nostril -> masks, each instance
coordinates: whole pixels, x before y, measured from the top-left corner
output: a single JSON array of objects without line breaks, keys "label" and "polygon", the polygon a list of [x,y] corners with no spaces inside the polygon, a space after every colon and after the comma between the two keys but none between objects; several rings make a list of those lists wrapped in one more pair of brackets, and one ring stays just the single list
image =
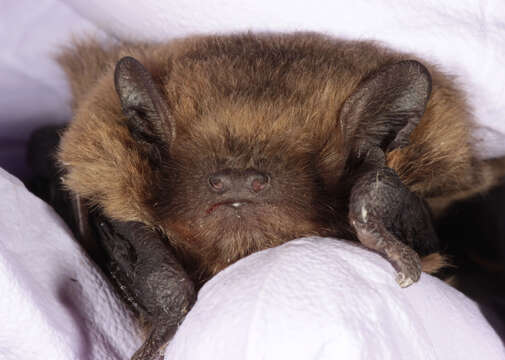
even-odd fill
[{"label": "nostril", "polygon": [[255,173],[257,174],[251,175],[249,177],[248,182],[250,186],[254,192],[259,192],[265,189],[269,182],[269,177],[266,175],[259,173]]},{"label": "nostril", "polygon": [[208,185],[211,191],[220,194],[231,192],[238,196],[243,191],[251,191],[255,193],[258,193],[264,190],[269,184],[271,178],[267,175],[254,169],[241,170],[229,169],[223,169],[208,176]]},{"label": "nostril", "polygon": [[256,180],[253,180],[252,184],[251,184],[253,191],[258,192],[264,189],[265,185],[265,183],[260,181],[261,180],[254,179]]},{"label": "nostril", "polygon": [[214,175],[209,177],[209,184],[211,188],[215,191],[220,192],[224,191],[225,187],[225,183],[223,177],[218,175]]}]

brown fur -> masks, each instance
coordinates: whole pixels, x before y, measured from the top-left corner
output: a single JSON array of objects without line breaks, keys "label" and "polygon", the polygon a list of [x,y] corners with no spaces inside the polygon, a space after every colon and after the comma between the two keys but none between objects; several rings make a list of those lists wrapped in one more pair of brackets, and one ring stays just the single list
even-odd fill
[{"label": "brown fur", "polygon": [[421,259],[422,271],[431,274],[435,274],[441,269],[452,265],[448,258],[438,253],[433,253],[426,256]]},{"label": "brown fur", "polygon": [[[161,227],[168,234],[176,248],[204,266],[204,272],[214,273],[231,262],[254,251],[279,244],[294,237],[311,234],[341,236],[347,233],[345,206],[338,201],[346,195],[337,191],[345,174],[348,139],[344,138],[337,120],[342,105],[364,77],[383,65],[415,57],[394,52],[370,42],[345,41],[314,34],[268,35],[243,34],[230,36],[208,36],[177,40],[164,44],[123,44],[103,48],[93,41],[77,43],[63,52],[59,59],[69,78],[74,98],[74,118],[62,140],[58,159],[66,170],[65,183],[68,188],[102,208],[111,218],[127,221],[134,220]],[[426,199],[438,212],[451,201],[489,188],[497,180],[492,167],[476,158],[472,135],[474,124],[464,98],[452,79],[423,61],[432,75],[433,91],[423,118],[411,136],[411,145],[388,153],[388,163],[410,189]],[[175,139],[170,149],[170,160],[160,169],[153,168],[127,129],[113,81],[114,66],[119,59],[127,55],[135,57],[148,69],[164,94],[176,124]],[[205,211],[207,202],[199,198],[199,181],[221,166],[246,168],[264,166],[276,174],[282,190],[261,207],[252,210],[247,220],[209,219],[198,215]]]}]

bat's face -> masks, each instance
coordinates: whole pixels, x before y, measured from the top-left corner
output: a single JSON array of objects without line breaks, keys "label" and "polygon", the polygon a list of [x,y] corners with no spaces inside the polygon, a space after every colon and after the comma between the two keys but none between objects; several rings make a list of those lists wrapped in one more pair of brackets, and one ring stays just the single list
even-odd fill
[{"label": "bat's face", "polygon": [[[211,273],[248,254],[306,234],[339,235],[346,232],[339,224],[346,224],[346,191],[342,183],[353,178],[347,168],[349,160],[365,154],[372,146],[381,148],[402,146],[424,110],[430,89],[429,75],[423,66],[414,62],[406,62],[384,68],[358,86],[342,105],[332,100],[339,91],[338,83],[332,90],[327,80],[310,84],[314,91],[308,91],[299,84],[305,77],[304,71],[278,72],[271,68],[243,81],[243,73],[208,76],[217,70],[215,65],[199,64],[202,69],[200,76],[186,77],[190,70],[172,71],[170,81],[161,89],[144,66],[133,58],[125,57],[116,65],[115,88],[132,137],[148,158],[153,169],[151,197],[155,223],[167,232],[177,245],[199,258],[199,263],[210,264]],[[172,88],[170,84],[193,84],[188,89]],[[168,101],[165,94],[177,94],[176,98]],[[270,78],[273,74],[278,77],[273,83]],[[196,93],[208,88],[208,93]]]},{"label": "bat's face", "polygon": [[[173,70],[166,84],[156,84],[150,80],[150,74],[141,64],[132,58],[123,58],[116,67],[115,86],[131,133],[153,156],[153,167],[159,169],[153,198],[154,223],[160,226],[174,239],[175,245],[198,258],[198,262],[211,264],[212,273],[248,254],[305,235],[340,235],[330,223],[346,222],[346,213],[335,215],[336,184],[344,166],[347,153],[344,144],[338,144],[337,116],[331,92],[323,86],[320,91],[302,96],[297,84],[287,84],[293,81],[290,76],[279,75],[279,92],[265,86],[265,79],[271,71],[260,72],[257,77],[242,83],[240,72],[210,82],[209,77],[215,76],[218,69],[214,66],[197,63],[204,68],[198,76],[186,69],[182,71]],[[176,87],[180,83],[191,84],[186,88]]]},{"label": "bat's face", "polygon": [[[241,107],[239,112],[221,116],[209,115],[203,123],[216,125],[199,130],[197,126],[178,132],[166,157],[166,161],[161,167],[163,173],[157,207],[158,222],[168,231],[174,232],[183,238],[182,245],[194,253],[203,253],[216,271],[230,263],[254,251],[277,245],[294,238],[311,234],[324,234],[328,227],[325,220],[331,208],[329,201],[331,197],[326,194],[317,168],[319,153],[308,151],[294,142],[287,134],[283,137],[271,130],[266,132],[263,128],[265,121],[255,121],[254,116],[244,115],[250,112]],[[239,128],[230,126],[235,121],[245,122],[250,125]],[[277,119],[269,119],[272,124]]]}]

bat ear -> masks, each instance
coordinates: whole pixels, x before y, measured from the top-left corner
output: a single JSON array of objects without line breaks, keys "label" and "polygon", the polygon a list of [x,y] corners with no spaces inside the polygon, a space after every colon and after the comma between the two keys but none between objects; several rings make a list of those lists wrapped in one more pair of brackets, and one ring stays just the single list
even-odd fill
[{"label": "bat ear", "polygon": [[364,154],[372,147],[378,147],[385,151],[388,151],[408,145],[410,135],[417,125],[423,114],[431,92],[431,77],[427,69],[419,62],[412,60],[408,60],[384,66],[380,68],[362,81],[357,88],[344,103],[340,115],[340,122],[345,133],[345,138],[353,140],[352,149],[358,157]]},{"label": "bat ear", "polygon": [[137,141],[143,145],[161,147],[169,147],[175,135],[175,125],[169,111],[168,105],[160,89],[146,68],[138,61],[132,57],[127,56],[119,60],[116,66],[114,77],[115,88],[120,100],[123,112],[127,118],[127,125],[132,135]]}]

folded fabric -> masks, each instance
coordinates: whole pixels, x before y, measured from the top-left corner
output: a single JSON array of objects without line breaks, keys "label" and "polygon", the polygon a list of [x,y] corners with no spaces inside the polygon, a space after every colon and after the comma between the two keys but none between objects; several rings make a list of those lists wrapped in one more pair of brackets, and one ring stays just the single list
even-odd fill
[{"label": "folded fabric", "polygon": [[299,360],[362,359],[452,359],[465,360],[505,358],[505,348],[481,314],[477,305],[462,294],[432,276],[423,274],[419,282],[405,289],[400,288],[394,280],[395,272],[387,262],[376,254],[344,241],[325,238],[307,238],[291,241],[282,246],[249,256],[217,275],[200,291],[197,303],[180,328],[166,352],[166,359],[274,360],[283,359]]},{"label": "folded fabric", "polygon": [[130,313],[102,275],[88,259],[72,237],[69,230],[51,207],[27,191],[21,182],[0,168],[0,191],[2,195],[0,205],[0,324],[0,360],[39,360],[43,359],[60,360],[123,360],[129,357],[141,343],[140,334]]}]

